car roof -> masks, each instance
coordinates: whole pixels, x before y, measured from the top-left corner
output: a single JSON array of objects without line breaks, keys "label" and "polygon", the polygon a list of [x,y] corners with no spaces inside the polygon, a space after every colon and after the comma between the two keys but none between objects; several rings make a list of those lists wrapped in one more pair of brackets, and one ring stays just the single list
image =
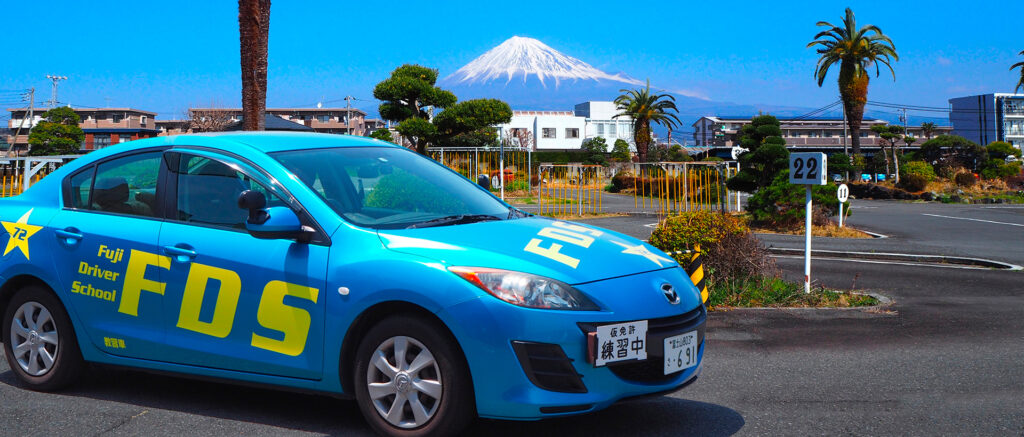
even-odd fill
[{"label": "car roof", "polygon": [[351,135],[298,132],[277,132],[262,131],[258,132],[241,132],[190,134],[157,137],[127,142],[103,150],[111,154],[146,147],[173,146],[202,146],[237,152],[246,152],[246,148],[265,153],[293,150],[346,147],[400,147],[390,143],[365,137]]}]

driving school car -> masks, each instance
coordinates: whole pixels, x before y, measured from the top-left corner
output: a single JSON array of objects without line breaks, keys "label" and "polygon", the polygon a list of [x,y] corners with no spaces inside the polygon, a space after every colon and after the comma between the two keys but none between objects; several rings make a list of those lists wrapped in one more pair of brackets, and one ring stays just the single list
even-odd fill
[{"label": "driving school car", "polygon": [[32,389],[53,390],[71,383],[88,362],[272,385],[355,398],[369,424],[379,433],[395,435],[453,434],[475,418],[536,419],[595,411],[623,398],[672,391],[697,379],[703,357],[705,309],[696,288],[673,258],[643,242],[605,229],[524,214],[455,172],[409,150],[375,140],[340,135],[249,133],[224,135],[183,135],[135,141],[92,152],[50,174],[20,196],[1,200],[0,308],[6,359],[21,382]]}]

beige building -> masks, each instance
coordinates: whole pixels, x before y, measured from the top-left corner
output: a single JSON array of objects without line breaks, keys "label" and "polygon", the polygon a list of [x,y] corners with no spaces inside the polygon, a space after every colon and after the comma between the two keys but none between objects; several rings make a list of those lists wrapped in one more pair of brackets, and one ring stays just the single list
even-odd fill
[{"label": "beige building", "polygon": [[[844,120],[839,118],[791,119],[778,118],[788,148],[826,149],[830,151],[843,151]],[[702,148],[730,148],[737,145],[739,129],[751,122],[751,117],[728,117],[706,116],[693,123],[695,146]],[[883,140],[874,132],[870,130],[871,126],[891,124],[880,119],[864,119],[859,134],[862,147],[877,149]],[[920,126],[907,126],[908,133],[919,139],[914,145],[919,146],[926,138]],[[932,137],[949,133],[953,130],[951,126],[935,126]],[[847,131],[846,142],[847,146],[852,145],[852,140]]]},{"label": "beige building", "polygon": [[[80,118],[79,126],[84,131],[85,137],[81,145],[81,151],[89,151],[99,149],[110,145],[137,139],[157,136],[159,132],[156,127],[155,113],[131,108],[72,108]],[[10,108],[11,117],[8,123],[11,133],[7,138],[8,144],[13,144],[13,151],[27,151],[29,131],[42,120],[42,115],[47,109],[33,109],[31,119],[29,115],[29,108]],[[18,131],[19,126],[21,126],[20,134],[15,137],[14,133]]]},{"label": "beige building", "polygon": [[[266,113],[271,114],[292,122],[312,128],[315,132],[324,133],[361,135],[368,135],[370,131],[367,127],[366,113],[358,109],[352,108],[267,108]],[[192,132],[196,124],[202,124],[209,121],[207,130],[221,130],[228,125],[241,121],[243,117],[242,108],[190,108],[189,113],[195,119],[195,123],[188,120],[160,120],[157,125],[161,136],[168,135],[173,135]]]}]

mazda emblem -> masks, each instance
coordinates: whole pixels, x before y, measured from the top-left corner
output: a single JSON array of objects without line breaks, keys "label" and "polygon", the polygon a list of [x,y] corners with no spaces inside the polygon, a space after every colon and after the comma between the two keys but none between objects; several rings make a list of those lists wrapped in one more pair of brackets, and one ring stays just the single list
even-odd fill
[{"label": "mazda emblem", "polygon": [[678,294],[674,289],[674,287],[670,284],[666,283],[662,284],[661,288],[666,298],[670,304],[677,304],[680,302],[680,298]]}]

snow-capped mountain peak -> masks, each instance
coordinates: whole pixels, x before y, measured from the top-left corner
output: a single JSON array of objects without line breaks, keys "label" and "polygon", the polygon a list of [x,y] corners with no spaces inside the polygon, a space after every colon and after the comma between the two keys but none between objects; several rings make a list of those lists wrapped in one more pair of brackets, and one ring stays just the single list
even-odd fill
[{"label": "snow-capped mountain peak", "polygon": [[621,74],[608,74],[578,59],[563,54],[540,41],[532,38],[514,36],[475,59],[444,79],[446,83],[469,85],[494,81],[504,78],[507,84],[520,76],[524,82],[533,75],[545,88],[547,80],[553,81],[556,88],[562,80],[579,80],[612,81],[640,85],[642,82]]}]

